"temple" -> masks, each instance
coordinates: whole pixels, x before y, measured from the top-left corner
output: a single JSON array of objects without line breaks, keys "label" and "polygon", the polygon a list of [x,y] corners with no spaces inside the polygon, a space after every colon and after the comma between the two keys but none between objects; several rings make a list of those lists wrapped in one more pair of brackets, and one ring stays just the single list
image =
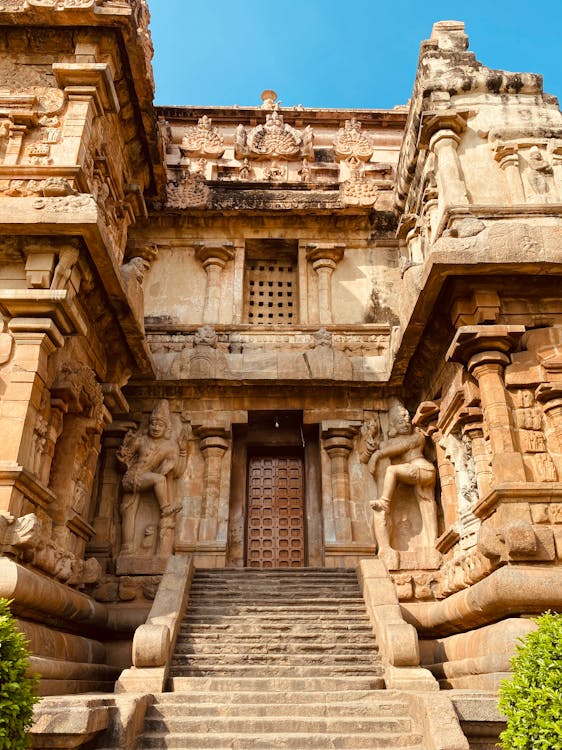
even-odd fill
[{"label": "temple", "polygon": [[276,91],[264,91],[254,107],[155,107],[148,5],[145,0],[0,0],[0,99],[0,596],[12,600],[18,625],[29,640],[31,669],[41,677],[33,747],[62,749],[400,747],[415,750],[491,750],[503,725],[494,699],[518,639],[536,627],[531,616],[562,609],[562,121],[557,99],[543,92],[541,75],[489,69],[470,52],[463,23],[442,20],[422,44],[411,101],[388,111],[281,107]]}]

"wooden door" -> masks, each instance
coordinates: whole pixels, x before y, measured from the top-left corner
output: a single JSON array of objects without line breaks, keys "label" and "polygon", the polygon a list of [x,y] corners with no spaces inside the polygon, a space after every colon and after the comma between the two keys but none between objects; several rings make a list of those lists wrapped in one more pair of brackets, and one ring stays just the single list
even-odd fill
[{"label": "wooden door", "polygon": [[303,466],[302,457],[295,455],[258,455],[249,457],[248,478],[247,528],[247,566],[261,568],[299,568],[305,565]]}]

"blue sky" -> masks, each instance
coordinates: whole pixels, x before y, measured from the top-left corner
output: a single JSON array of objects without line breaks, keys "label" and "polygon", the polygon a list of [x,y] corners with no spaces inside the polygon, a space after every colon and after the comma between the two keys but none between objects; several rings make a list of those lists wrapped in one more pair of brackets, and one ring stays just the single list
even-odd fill
[{"label": "blue sky", "polygon": [[405,103],[410,95],[415,74],[420,41],[429,37],[433,22],[444,19],[464,20],[472,49],[485,65],[513,71],[542,73],[546,91],[562,98],[562,63],[561,56],[562,0],[536,0],[532,3],[515,0],[470,0],[462,2],[439,0],[272,0],[149,0],[152,17],[152,32],[156,52],[154,62],[158,104],[179,105],[260,105],[260,92],[268,87],[277,91],[283,106],[385,108]]}]

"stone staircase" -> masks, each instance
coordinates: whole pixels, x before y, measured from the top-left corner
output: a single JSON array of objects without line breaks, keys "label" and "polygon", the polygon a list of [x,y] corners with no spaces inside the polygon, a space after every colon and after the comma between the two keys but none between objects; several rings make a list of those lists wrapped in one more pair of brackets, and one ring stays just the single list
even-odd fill
[{"label": "stone staircase", "polygon": [[384,690],[380,658],[354,570],[306,569],[292,570],[198,570],[193,580],[188,608],[176,646],[171,672],[171,692],[159,695],[148,713],[138,750],[161,748],[249,750],[255,748],[280,748],[300,750],[338,748],[403,748],[423,750],[422,738],[414,729],[406,703],[399,694]]}]

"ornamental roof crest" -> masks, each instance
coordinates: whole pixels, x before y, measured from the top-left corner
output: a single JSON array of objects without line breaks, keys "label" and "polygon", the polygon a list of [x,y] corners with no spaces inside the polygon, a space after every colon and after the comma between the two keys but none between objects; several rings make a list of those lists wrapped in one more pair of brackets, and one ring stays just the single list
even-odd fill
[{"label": "ornamental roof crest", "polygon": [[225,152],[224,140],[216,128],[212,126],[212,120],[206,115],[199,119],[197,126],[189,128],[185,131],[180,148],[183,156],[194,158],[220,158]]},{"label": "ornamental roof crest", "polygon": [[369,161],[373,154],[374,148],[372,140],[361,131],[361,123],[355,119],[345,120],[345,126],[338,131],[338,135],[334,143],[335,154],[338,161],[350,159],[354,158],[363,161]]},{"label": "ornamental roof crest", "polygon": [[237,127],[235,138],[235,156],[239,159],[282,159],[286,160],[308,158],[313,158],[313,134],[310,125],[301,132],[284,123],[282,115],[275,109],[271,114],[266,115],[266,122],[248,131],[242,124]]}]

